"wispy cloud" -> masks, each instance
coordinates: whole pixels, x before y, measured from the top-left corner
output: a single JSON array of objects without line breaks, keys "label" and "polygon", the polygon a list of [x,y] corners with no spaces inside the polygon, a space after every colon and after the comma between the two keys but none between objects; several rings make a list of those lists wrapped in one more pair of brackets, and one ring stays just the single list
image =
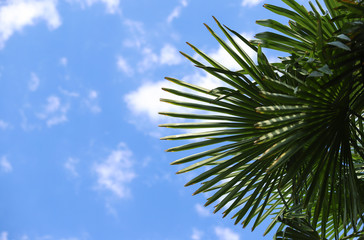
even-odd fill
[{"label": "wispy cloud", "polygon": [[172,11],[168,16],[167,18],[167,22],[170,23],[175,19],[179,17],[183,8],[187,6],[188,4],[187,0],[181,0],[179,5],[175,7]]},{"label": "wispy cloud", "polygon": [[68,64],[68,59],[66,57],[62,57],[61,59],[60,57],[59,63],[63,66],[67,66]]},{"label": "wispy cloud", "polygon": [[0,236],[0,240],[8,240],[8,233],[6,232],[1,232]]},{"label": "wispy cloud", "polygon": [[28,235],[24,235],[19,239],[22,240],[29,240],[29,239]]},{"label": "wispy cloud", "polygon": [[4,47],[5,42],[16,32],[21,31],[24,27],[33,25],[39,21],[37,20],[42,20],[46,22],[50,29],[54,29],[60,26],[61,22],[60,17],[56,8],[56,0],[8,0],[1,4],[0,9],[0,49]]},{"label": "wispy cloud", "polygon": [[203,232],[195,228],[194,227],[191,237],[192,240],[201,240],[203,235]]},{"label": "wispy cloud", "polygon": [[66,104],[62,104],[60,98],[56,96],[52,95],[47,98],[47,102],[45,106],[44,105],[43,110],[42,112],[37,114],[38,118],[46,121],[46,125],[49,127],[65,122],[68,120],[67,115],[68,109],[69,111],[69,106]]},{"label": "wispy cloud", "polygon": [[79,163],[79,159],[74,158],[70,157],[71,158],[68,158],[66,162],[64,164],[64,168],[74,177],[78,177],[79,175],[79,174],[76,168],[78,163]]},{"label": "wispy cloud", "polygon": [[13,169],[11,164],[8,160],[6,156],[2,156],[0,160],[0,168],[2,172],[8,173],[12,171]]},{"label": "wispy cloud", "polygon": [[101,112],[102,111],[101,108],[98,103],[98,92],[95,90],[90,90],[87,97],[84,101],[84,102],[86,106],[92,113],[96,114]]},{"label": "wispy cloud", "polygon": [[242,6],[254,6],[262,2],[262,0],[243,0],[242,2]]},{"label": "wispy cloud", "polygon": [[25,131],[29,131],[33,130],[37,128],[38,127],[30,123],[24,109],[20,109],[19,112],[20,115],[22,120],[21,123],[21,128]]},{"label": "wispy cloud", "polygon": [[160,64],[165,65],[176,65],[181,63],[182,59],[181,55],[175,47],[169,44],[166,44],[161,50],[160,54],[159,59]]},{"label": "wispy cloud", "polygon": [[0,129],[5,130],[10,128],[11,126],[9,123],[4,121],[0,119]]},{"label": "wispy cloud", "polygon": [[234,232],[229,228],[217,227],[214,228],[215,233],[218,238],[218,240],[239,240],[240,238],[239,234],[238,234]]},{"label": "wispy cloud", "polygon": [[146,42],[146,31],[145,31],[143,22],[137,21],[130,19],[125,19],[123,22],[124,26],[128,29],[129,33],[129,37],[127,38],[123,41],[123,45],[126,47],[132,47],[141,48]]},{"label": "wispy cloud", "polygon": [[119,12],[120,12],[119,6],[120,2],[120,0],[88,0],[88,2],[98,2],[98,1],[105,4],[107,9],[107,12],[113,14]]},{"label": "wispy cloud", "polygon": [[[51,234],[30,236],[27,234],[22,235],[20,238],[16,238],[20,240],[87,240],[91,238],[87,232],[83,232],[78,236],[73,236],[65,237],[55,236]],[[3,240],[1,237],[0,240]]]},{"label": "wispy cloud", "polygon": [[[136,64],[131,64],[122,56],[118,56],[116,63],[119,69],[128,75],[130,75],[136,71],[142,73],[147,71],[157,66],[170,65],[175,65],[180,64],[182,60],[181,56],[175,47],[169,43],[165,43],[158,52],[153,45],[148,42],[148,38],[147,31],[145,30],[143,22],[141,22],[129,19],[125,19],[123,23],[129,31],[129,36],[124,40],[123,45],[128,48],[133,48],[137,50],[137,54],[140,55],[140,60],[136,62]],[[135,65],[138,67],[133,67]]]},{"label": "wispy cloud", "polygon": [[130,190],[128,185],[136,176],[136,175],[133,169],[132,153],[127,147],[124,143],[120,143],[117,149],[111,151],[111,153],[104,159],[100,162],[94,164],[93,169],[97,176],[97,188],[110,191],[118,197],[123,198],[130,196]]},{"label": "wispy cloud", "polygon": [[60,87],[59,90],[61,93],[68,97],[77,98],[81,95],[78,93],[78,92],[66,90]]},{"label": "wispy cloud", "polygon": [[76,3],[80,4],[82,8],[89,7],[95,4],[100,3],[105,4],[107,13],[113,14],[118,13],[122,12],[121,11],[119,7],[120,3],[120,0],[67,0],[67,1],[72,3]]},{"label": "wispy cloud", "polygon": [[117,59],[117,65],[118,69],[125,73],[126,75],[130,76],[132,75],[134,71],[132,67],[129,64],[125,58],[121,56],[118,56]]},{"label": "wispy cloud", "polygon": [[195,206],[195,210],[196,210],[199,216],[206,217],[210,216],[211,214],[208,208],[207,208],[200,204],[196,204]]},{"label": "wispy cloud", "polygon": [[138,68],[139,72],[144,72],[150,69],[155,66],[155,64],[159,62],[159,56],[155,53],[154,53],[152,49],[148,47],[144,47],[142,51],[142,59],[138,64]]},{"label": "wispy cloud", "polygon": [[[82,235],[85,235],[81,237],[57,237],[50,235],[37,236],[33,237],[32,238],[27,235],[23,235],[20,239],[21,240],[33,240],[31,239],[40,240],[84,240],[88,239],[88,235],[87,233]],[[2,240],[1,237],[0,240]]]},{"label": "wispy cloud", "polygon": [[143,48],[141,52],[142,54],[142,59],[138,64],[138,68],[139,72],[144,72],[159,65],[176,65],[181,63],[182,61],[182,57],[174,46],[170,44],[166,44],[160,49],[160,53],[158,54],[153,51],[152,48],[147,47]]},{"label": "wispy cloud", "polygon": [[40,79],[39,78],[35,73],[31,73],[29,82],[28,83],[28,89],[31,91],[36,91],[38,88],[40,83]]}]

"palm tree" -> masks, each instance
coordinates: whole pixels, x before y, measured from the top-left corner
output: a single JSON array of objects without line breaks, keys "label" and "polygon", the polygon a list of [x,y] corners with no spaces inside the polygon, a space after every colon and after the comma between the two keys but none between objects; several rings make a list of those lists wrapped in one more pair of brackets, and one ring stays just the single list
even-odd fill
[{"label": "palm tree", "polygon": [[[250,223],[253,230],[267,218],[273,218],[265,234],[278,223],[275,239],[347,239],[360,236],[364,239],[364,145],[363,141],[364,89],[364,0],[325,0],[323,5],[317,0],[310,4],[310,11],[293,0],[282,0],[290,9],[266,4],[266,9],[290,19],[288,26],[274,20],[259,20],[257,24],[276,30],[256,34],[256,40],[249,41],[236,32],[216,21],[228,41],[225,41],[206,25],[211,34],[242,68],[238,71],[229,70],[191,44],[192,49],[210,64],[206,65],[186,54],[181,53],[194,64],[223,82],[222,87],[208,89],[172,78],[165,78],[176,84],[185,87],[186,91],[163,88],[168,92],[188,100],[183,101],[160,99],[164,102],[205,111],[199,114],[162,112],[161,114],[173,117],[194,120],[190,122],[162,124],[161,127],[202,130],[197,132],[164,137],[168,140],[199,139],[167,150],[171,152],[206,147],[200,152],[176,160],[172,164],[190,164],[177,173],[184,173],[206,166],[206,170],[191,180],[186,185],[201,184],[195,194],[206,192],[212,193],[205,205],[216,203],[215,212],[223,209],[223,216],[232,215],[236,224],[241,222],[244,228]],[[288,57],[281,57],[279,63],[270,63],[263,52],[263,47],[285,52]],[[257,53],[257,62],[253,61],[238,43],[237,38],[241,40]]]}]

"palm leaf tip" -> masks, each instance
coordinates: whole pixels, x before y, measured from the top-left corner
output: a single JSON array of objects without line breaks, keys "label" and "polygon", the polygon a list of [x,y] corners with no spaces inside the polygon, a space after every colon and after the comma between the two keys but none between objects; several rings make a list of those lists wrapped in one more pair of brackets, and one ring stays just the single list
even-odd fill
[{"label": "palm leaf tip", "polygon": [[214,33],[212,29],[205,23],[204,24],[204,25],[208,30],[212,35]]},{"label": "palm leaf tip", "polygon": [[158,127],[162,127],[167,128],[169,127],[169,124],[159,124]]},{"label": "palm leaf tip", "polygon": [[[170,165],[179,165],[180,163],[179,164],[178,160],[171,162]],[[180,171],[176,172],[179,173],[179,172]]]}]

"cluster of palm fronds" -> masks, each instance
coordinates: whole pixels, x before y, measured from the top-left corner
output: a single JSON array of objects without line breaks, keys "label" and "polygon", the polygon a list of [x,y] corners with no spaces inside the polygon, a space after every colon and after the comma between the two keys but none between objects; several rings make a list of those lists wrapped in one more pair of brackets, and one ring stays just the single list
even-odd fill
[{"label": "cluster of palm fronds", "polygon": [[[266,232],[270,231],[276,223],[281,223],[275,236],[278,239],[334,239],[364,236],[364,146],[363,142],[364,96],[364,1],[344,0],[324,0],[323,7],[318,0],[308,10],[293,0],[282,0],[290,9],[267,4],[263,6],[269,10],[290,19],[288,26],[273,20],[261,20],[256,23],[276,30],[272,32],[264,32],[256,35],[256,40],[248,41],[241,35],[216,21],[228,41],[225,41],[207,26],[209,31],[242,68],[238,71],[229,70],[192,45],[193,49],[210,64],[206,65],[183,53],[193,63],[224,82],[224,87],[208,89],[171,78],[167,79],[190,90],[186,91],[163,89],[188,100],[184,101],[165,99],[161,101],[185,107],[208,111],[208,114],[173,113],[169,112],[160,113],[172,117],[199,120],[185,123],[163,124],[162,127],[216,129],[162,138],[167,140],[200,139],[167,151],[179,151],[208,146],[215,146],[178,160],[172,164],[191,164],[178,172],[183,173],[208,165],[207,170],[190,181],[187,185],[202,183],[196,193],[212,192],[205,205],[217,202],[215,212],[223,209],[224,216],[232,214],[237,223],[242,222],[244,227],[251,223],[253,229],[268,217],[273,219]],[[261,48],[268,48],[288,53],[288,57],[283,57],[279,63],[269,63]],[[257,62],[253,61],[239,44],[237,37],[257,53]]]}]

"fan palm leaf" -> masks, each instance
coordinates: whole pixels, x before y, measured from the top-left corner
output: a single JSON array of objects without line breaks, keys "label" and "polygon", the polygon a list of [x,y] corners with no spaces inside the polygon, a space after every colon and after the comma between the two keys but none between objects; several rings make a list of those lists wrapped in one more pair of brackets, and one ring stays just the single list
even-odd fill
[{"label": "fan palm leaf", "polygon": [[[292,10],[268,4],[264,5],[268,10],[291,19],[288,26],[273,20],[261,20],[256,23],[276,31],[257,34],[256,39],[250,42],[236,32],[222,25],[215,19],[227,42],[206,25],[209,31],[242,69],[234,72],[225,67],[191,44],[192,49],[209,64],[207,65],[182,52],[182,54],[198,67],[222,81],[224,86],[214,89],[208,89],[172,78],[168,80],[186,89],[186,91],[167,88],[162,89],[186,100],[161,99],[161,101],[187,108],[192,108],[202,112],[197,114],[164,112],[160,114],[172,117],[205,121],[162,124],[162,127],[185,129],[201,129],[201,132],[168,136],[161,139],[173,140],[200,139],[167,150],[172,152],[208,147],[202,151],[176,160],[171,164],[191,164],[177,173],[188,172],[207,165],[207,170],[189,181],[186,185],[201,184],[195,193],[211,192],[205,206],[216,203],[215,212],[224,209],[224,216],[232,214],[236,224],[241,222],[245,228],[251,222],[253,229],[268,217],[274,218],[265,233],[270,231],[277,223],[282,222],[276,233],[276,239],[307,239],[338,238],[362,234],[364,218],[363,138],[364,90],[364,8],[363,1],[337,0],[325,0],[324,8],[318,0],[315,5],[310,2],[310,11],[293,0],[281,0]],[[279,63],[269,63],[263,52],[264,47],[288,53],[288,57],[283,57]],[[236,39],[240,39],[257,53],[257,63],[252,60]]]}]

